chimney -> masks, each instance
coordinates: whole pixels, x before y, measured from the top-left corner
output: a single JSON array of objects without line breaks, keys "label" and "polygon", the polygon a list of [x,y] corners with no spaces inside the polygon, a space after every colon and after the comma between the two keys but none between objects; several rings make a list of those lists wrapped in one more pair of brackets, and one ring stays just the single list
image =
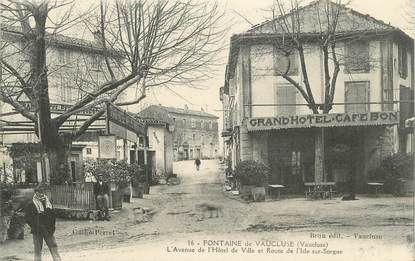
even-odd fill
[{"label": "chimney", "polygon": [[185,104],[184,107],[184,108],[187,112],[189,108],[187,104]]},{"label": "chimney", "polygon": [[202,107],[201,106],[201,111],[204,112],[204,108]]}]

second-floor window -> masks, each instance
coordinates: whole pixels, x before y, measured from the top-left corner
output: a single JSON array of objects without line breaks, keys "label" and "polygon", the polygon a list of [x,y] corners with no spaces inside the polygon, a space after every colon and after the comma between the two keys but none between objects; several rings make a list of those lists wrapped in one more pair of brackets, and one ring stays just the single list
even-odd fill
[{"label": "second-floor window", "polygon": [[383,98],[382,96],[383,102],[382,107],[384,111],[392,111],[393,109],[393,89],[391,88],[384,88],[383,91]]},{"label": "second-floor window", "polygon": [[369,41],[353,41],[345,44],[345,55],[344,59],[345,65],[345,71],[348,73],[366,73],[370,71]]},{"label": "second-floor window", "polygon": [[65,51],[63,50],[58,50],[58,63],[61,64],[65,64],[66,60]]},{"label": "second-floor window", "polygon": [[296,88],[292,85],[278,85],[276,89],[276,111],[277,115],[295,115],[296,111],[296,106],[292,106],[296,104],[296,92],[297,94]]},{"label": "second-floor window", "polygon": [[398,48],[398,66],[399,74],[401,78],[406,79],[408,75],[408,66],[407,53],[407,49],[405,45],[401,44]]},{"label": "second-floor window", "polygon": [[346,103],[345,108],[346,112],[365,112],[369,111],[369,81],[354,81],[350,82],[346,82],[345,85],[345,101]]},{"label": "second-floor window", "polygon": [[274,48],[274,69],[275,75],[280,76],[285,74],[290,76],[294,75],[298,75],[299,72],[298,67],[298,57],[297,53],[293,50],[280,50],[276,48]]},{"label": "second-floor window", "polygon": [[186,119],[183,119],[183,127],[186,127]]},{"label": "second-floor window", "polygon": [[101,67],[102,60],[100,56],[96,55],[93,55],[92,58],[92,69],[97,70],[99,70]]}]

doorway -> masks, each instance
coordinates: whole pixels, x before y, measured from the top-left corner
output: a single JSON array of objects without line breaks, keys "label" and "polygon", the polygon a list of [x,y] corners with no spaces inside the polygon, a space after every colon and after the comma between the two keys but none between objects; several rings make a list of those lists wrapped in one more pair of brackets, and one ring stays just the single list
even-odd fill
[{"label": "doorway", "polygon": [[286,187],[287,192],[296,193],[302,192],[303,188],[303,183],[313,181],[314,177],[314,156],[313,131],[309,130],[285,130],[272,133],[269,137],[269,161],[271,168],[271,175],[269,179],[269,184],[280,184]]}]

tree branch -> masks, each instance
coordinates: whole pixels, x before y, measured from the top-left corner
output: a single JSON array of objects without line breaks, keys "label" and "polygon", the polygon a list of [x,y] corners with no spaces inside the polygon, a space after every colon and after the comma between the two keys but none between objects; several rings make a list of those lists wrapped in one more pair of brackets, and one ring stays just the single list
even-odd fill
[{"label": "tree branch", "polygon": [[13,99],[5,95],[4,93],[0,93],[0,100],[10,105],[18,112],[23,116],[35,123],[37,122],[37,118],[35,114],[31,113],[25,106]]},{"label": "tree branch", "polygon": [[72,139],[75,140],[79,138],[91,125],[103,115],[104,115],[106,109],[104,107],[97,112],[82,124],[78,130],[73,134],[72,135]]}]

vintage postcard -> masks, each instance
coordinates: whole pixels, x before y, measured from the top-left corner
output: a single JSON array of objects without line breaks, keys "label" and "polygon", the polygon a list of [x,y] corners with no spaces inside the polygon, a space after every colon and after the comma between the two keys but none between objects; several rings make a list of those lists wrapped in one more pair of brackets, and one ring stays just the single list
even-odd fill
[{"label": "vintage postcard", "polygon": [[108,0],[1,0],[0,5],[0,260],[158,260],[248,260],[415,261],[414,127],[414,0],[408,0]]}]

